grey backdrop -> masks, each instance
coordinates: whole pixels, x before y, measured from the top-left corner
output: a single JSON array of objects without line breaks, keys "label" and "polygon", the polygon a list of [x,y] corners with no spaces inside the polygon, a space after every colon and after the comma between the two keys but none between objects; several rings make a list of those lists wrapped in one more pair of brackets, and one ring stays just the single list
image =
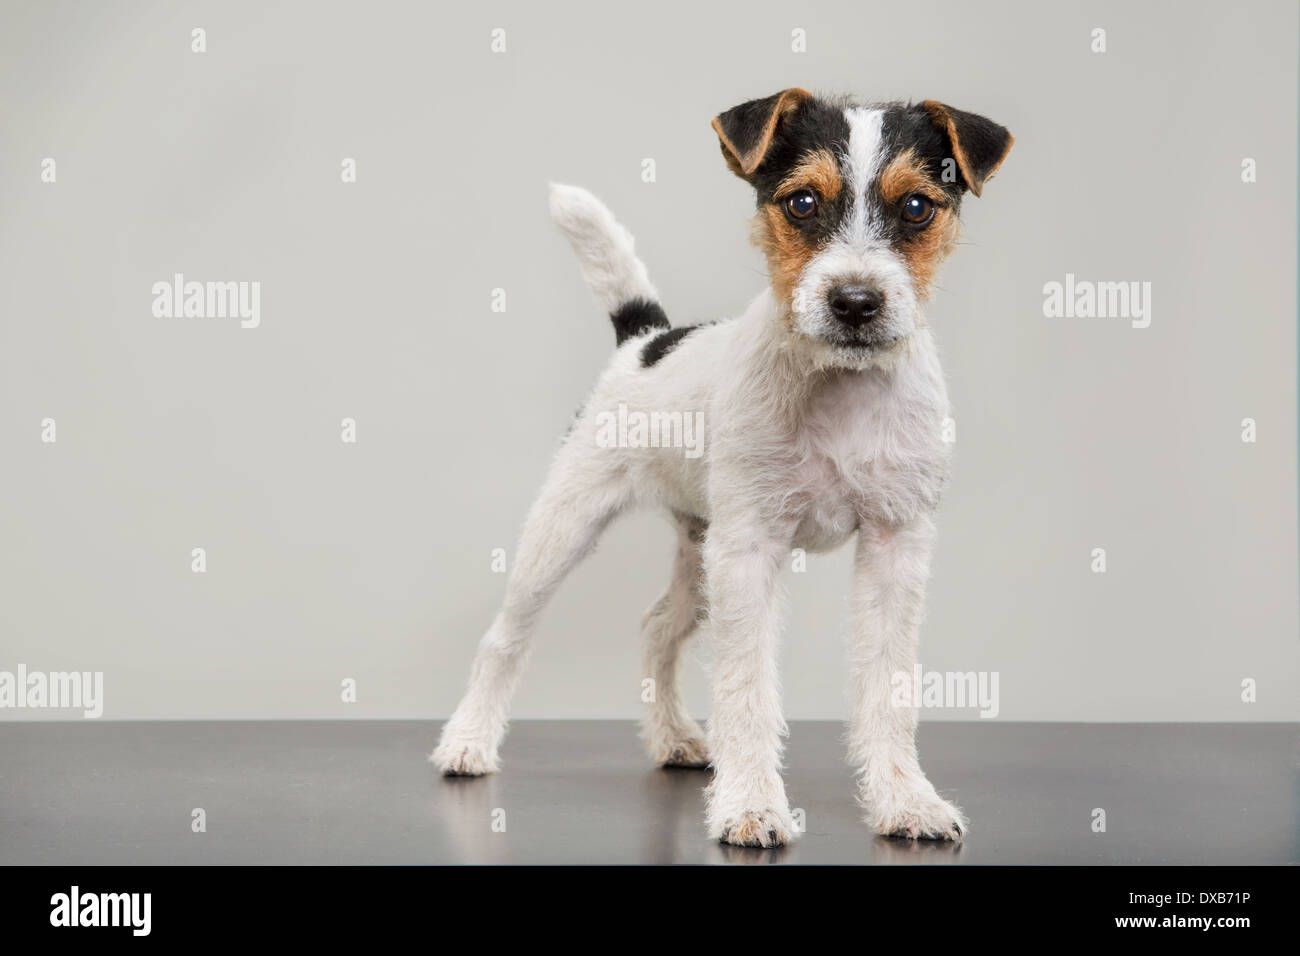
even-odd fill
[{"label": "grey backdrop", "polygon": [[[948,371],[958,433],[921,653],[926,669],[999,672],[1002,720],[1296,720],[1300,715],[1297,601],[1296,282],[1297,6],[1293,3],[852,3],[647,4],[4,3],[0,31],[0,541],[0,669],[103,670],[106,718],[439,717],[449,714],[504,586],[490,553],[512,543],[557,440],[611,350],[612,335],[546,213],[548,180],[589,186],[630,226],[673,317],[682,323],[737,312],[763,284],[761,257],[745,243],[752,196],[724,167],[708,120],[722,108],[793,85],[872,98],[937,98],[1007,124],[1018,144],[983,198],[966,202],[966,233],[930,310]],[[640,713],[637,620],[667,578],[672,536],[658,517],[640,514],[617,525],[554,601],[514,709],[520,717],[631,717]],[[841,659],[850,561],[844,551],[791,575],[784,693],[791,718],[833,718],[845,713]],[[1084,279],[1152,282],[1153,322],[1044,318],[1042,286],[1070,272]],[[261,327],[226,319],[154,318],[151,285],[180,271],[192,279],[261,282]],[[708,710],[704,674],[690,667],[693,708]],[[0,719],[68,717],[55,711],[0,711]],[[191,573],[192,548],[207,549],[207,573]],[[340,182],[343,158],[357,159],[358,182]],[[207,53],[191,53],[192,28],[207,30]],[[357,420],[357,443],[340,441],[342,418]],[[342,679],[357,680],[357,703],[340,701]],[[1241,442],[1244,417],[1257,420],[1258,442]],[[1094,27],[1107,30],[1107,52],[1090,51]],[[57,443],[40,441],[44,418],[57,420]],[[489,50],[494,27],[506,29],[506,53]],[[1095,547],[1107,549],[1107,573],[1090,570]],[[1258,681],[1258,702],[1240,701],[1245,678]],[[1245,157],[1257,161],[1258,182],[1240,181]],[[57,160],[57,182],[40,181],[44,158]],[[794,29],[806,30],[807,53],[791,52]],[[490,310],[494,288],[506,289],[506,312]],[[643,159],[656,161],[656,182],[641,181]]]}]

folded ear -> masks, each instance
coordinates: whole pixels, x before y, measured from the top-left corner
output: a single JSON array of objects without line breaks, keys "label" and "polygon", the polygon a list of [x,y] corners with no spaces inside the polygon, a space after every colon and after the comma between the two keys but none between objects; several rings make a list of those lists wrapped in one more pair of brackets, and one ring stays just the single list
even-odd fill
[{"label": "folded ear", "polygon": [[1006,128],[984,117],[956,109],[934,100],[928,100],[919,104],[928,114],[932,122],[948,139],[959,170],[966,186],[975,196],[980,197],[984,184],[996,171],[1008,154],[1014,142],[1014,137]]},{"label": "folded ear", "polygon": [[792,88],[761,99],[752,100],[727,110],[713,119],[712,125],[719,138],[722,151],[729,167],[736,175],[747,180],[761,164],[781,123],[796,112],[801,104],[812,98],[812,94],[800,88]]}]

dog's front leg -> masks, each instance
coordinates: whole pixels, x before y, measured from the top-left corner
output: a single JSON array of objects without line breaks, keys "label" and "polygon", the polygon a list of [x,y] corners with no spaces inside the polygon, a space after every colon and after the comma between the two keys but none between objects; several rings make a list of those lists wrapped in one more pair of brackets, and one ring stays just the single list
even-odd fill
[{"label": "dog's front leg", "polygon": [[782,557],[788,553],[792,528],[773,529],[714,521],[705,548],[705,571],[714,640],[712,712],[709,723],[709,744],[715,774],[707,793],[707,825],[710,836],[733,845],[773,847],[788,842],[794,831],[780,770],[782,739],[787,729],[781,712],[777,660],[780,621],[777,582]]},{"label": "dog's front leg", "polygon": [[967,825],[959,809],[941,798],[920,768],[915,745],[916,701],[895,701],[893,691],[895,675],[903,675],[909,688],[917,659],[917,641],[934,533],[934,523],[924,515],[904,524],[862,523],[857,544],[854,590],[854,633],[850,646],[850,668],[853,684],[853,696],[849,758],[860,774],[859,797],[867,812],[867,822],[876,833],[918,839],[961,840]]}]

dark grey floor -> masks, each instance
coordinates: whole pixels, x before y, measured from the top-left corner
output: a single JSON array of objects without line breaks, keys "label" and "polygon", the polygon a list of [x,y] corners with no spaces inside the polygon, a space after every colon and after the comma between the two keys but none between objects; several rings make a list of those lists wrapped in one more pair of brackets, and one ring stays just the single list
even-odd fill
[{"label": "dark grey floor", "polygon": [[[481,779],[443,779],[425,761],[440,728],[432,722],[0,723],[0,863],[116,864],[171,863],[910,863],[1259,864],[1300,862],[1300,777],[1297,773],[1297,725],[1133,725],[925,723],[920,732],[921,761],[942,793],[954,792],[971,819],[972,833],[961,848],[872,837],[859,821],[837,723],[796,723],[791,728],[787,780],[792,806],[805,811],[807,832],[792,846],[773,852],[723,847],[704,837],[701,790],[708,772],[649,768],[630,722],[516,722],[503,751],[504,773]],[[192,809],[206,810],[206,833],[191,832]],[[1106,810],[1106,832],[1092,832],[1093,808]]]}]

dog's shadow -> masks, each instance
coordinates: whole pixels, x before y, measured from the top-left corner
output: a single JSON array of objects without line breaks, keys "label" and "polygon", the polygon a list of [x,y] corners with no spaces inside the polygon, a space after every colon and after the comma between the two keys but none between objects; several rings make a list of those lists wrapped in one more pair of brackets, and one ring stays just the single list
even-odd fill
[{"label": "dog's shadow", "polygon": [[[705,804],[704,789],[711,779],[711,771],[680,768],[658,768],[646,772],[638,785],[641,828],[636,862],[655,866],[695,862],[729,865],[768,865],[794,861],[795,847],[763,848],[737,847],[709,840],[701,858]],[[514,863],[504,828],[493,826],[503,798],[498,775],[482,777],[439,777],[436,814],[459,862],[490,865]],[[858,862],[889,865],[958,863],[963,844],[878,836],[869,840],[867,854]]]},{"label": "dog's shadow", "polygon": [[709,862],[731,865],[768,865],[783,862],[791,852],[789,847],[764,848],[737,846],[717,842],[710,848]]},{"label": "dog's shadow", "polygon": [[958,858],[964,843],[944,840],[914,840],[902,837],[877,836],[872,840],[871,848],[875,858],[872,862],[887,865],[925,863],[929,864],[954,863],[958,862]]}]

